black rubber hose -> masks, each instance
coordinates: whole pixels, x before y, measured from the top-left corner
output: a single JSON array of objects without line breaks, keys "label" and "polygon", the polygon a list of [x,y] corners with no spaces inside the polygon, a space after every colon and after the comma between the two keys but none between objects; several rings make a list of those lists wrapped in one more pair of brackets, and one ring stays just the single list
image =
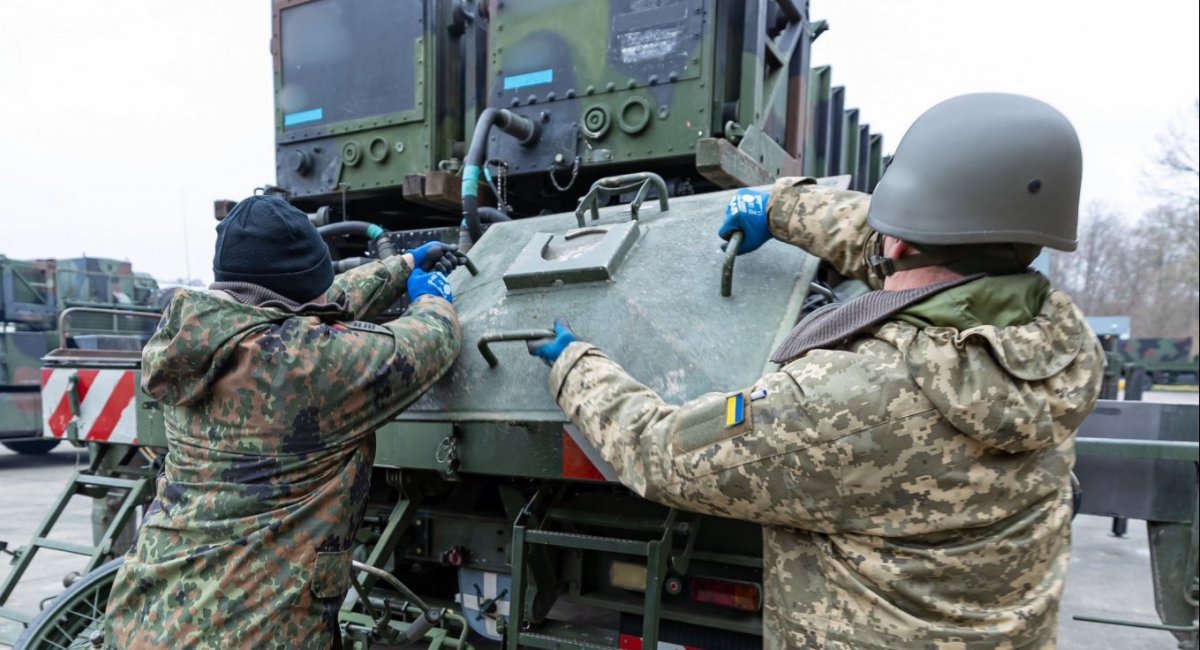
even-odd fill
[{"label": "black rubber hose", "polygon": [[482,225],[480,219],[477,192],[486,155],[488,136],[493,126],[516,139],[521,145],[528,146],[537,141],[538,133],[537,125],[533,121],[505,109],[487,108],[480,114],[465,158],[462,179],[462,192],[463,218],[472,244],[482,236]]},{"label": "black rubber hose", "polygon": [[485,206],[477,209],[479,217],[482,223],[492,224],[500,222],[511,221],[512,219],[509,215],[499,209]]},{"label": "black rubber hose", "polygon": [[380,259],[385,259],[395,254],[396,250],[390,239],[383,236],[386,231],[381,226],[361,221],[342,221],[323,226],[317,228],[319,234],[326,239],[337,236],[346,235],[360,235],[376,242],[376,250]]},{"label": "black rubber hose", "polygon": [[372,239],[378,237],[382,232],[382,228],[373,224],[362,221],[340,221],[316,228],[323,238],[328,238],[341,235],[360,235]]}]

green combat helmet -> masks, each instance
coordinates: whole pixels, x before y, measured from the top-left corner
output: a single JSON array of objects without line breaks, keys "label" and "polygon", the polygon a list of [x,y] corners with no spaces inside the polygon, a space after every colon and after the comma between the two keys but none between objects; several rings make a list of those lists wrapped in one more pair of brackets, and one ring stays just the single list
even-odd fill
[{"label": "green combat helmet", "polygon": [[895,261],[882,256],[882,237],[876,236],[870,260],[873,271],[882,278],[897,271],[940,264],[960,273],[1013,273],[1023,271],[1045,246],[1067,251],[1075,250],[1082,163],[1078,137],[1066,117],[1045,102],[1014,94],[985,93],[954,96],[923,113],[905,134],[876,189],[869,208],[868,223],[879,234],[892,236],[916,245],[921,254]]}]

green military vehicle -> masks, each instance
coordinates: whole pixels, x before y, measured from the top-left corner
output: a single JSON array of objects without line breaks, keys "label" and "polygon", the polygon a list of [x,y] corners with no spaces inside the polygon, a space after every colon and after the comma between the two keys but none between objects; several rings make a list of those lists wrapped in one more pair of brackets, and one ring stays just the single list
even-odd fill
[{"label": "green military vehicle", "polygon": [[112,259],[89,257],[65,259],[16,260],[0,255],[0,444],[21,454],[39,454],[49,452],[59,441],[42,437],[41,357],[59,346],[60,322],[66,312],[76,335],[71,338],[69,345],[84,349],[113,344],[116,340],[136,348],[153,328],[145,320],[95,312],[85,313],[66,311],[72,308],[92,308],[155,311],[159,288],[154,279],[144,273],[135,273],[128,262]]},{"label": "green military vehicle", "polygon": [[1142,337],[1123,340],[1116,345],[1116,351],[1124,365],[1135,364],[1141,365],[1145,370],[1148,384],[1170,385],[1179,384],[1200,384],[1200,360],[1194,352],[1192,337],[1169,338],[1157,337]]},{"label": "green military vehicle", "polygon": [[[452,276],[466,344],[453,369],[425,396],[380,432],[351,594],[339,613],[343,642],[354,648],[391,647],[424,638],[433,647],[649,648],[761,648],[762,540],[758,526],[666,508],[640,498],[614,481],[612,471],[566,419],[544,389],[545,367],[529,359],[519,341],[533,337],[556,315],[589,323],[586,334],[671,401],[749,383],[768,367],[769,352],[804,313],[863,291],[799,249],[775,243],[744,259],[720,251],[714,234],[734,187],[765,185],[779,175],[806,175],[869,192],[885,167],[883,143],[848,105],[827,67],[811,68],[809,46],[826,25],[811,19],[804,0],[272,0],[277,169],[274,191],[311,215],[342,269],[432,239],[461,242],[474,262]],[[97,451],[91,469],[73,478],[60,501],[99,487],[126,495],[104,538],[93,547],[43,543],[61,508],[49,515],[0,589],[0,606],[40,547],[87,554],[87,574],[37,615],[0,609],[26,626],[16,648],[105,647],[100,621],[122,551],[110,539],[150,496],[166,443],[160,408],[138,393],[135,438],[119,444],[81,438]],[[1166,525],[1159,548],[1185,554],[1195,498],[1172,499],[1169,509],[1153,497],[1161,484],[1196,483],[1188,463],[1150,460],[1142,481],[1105,489],[1100,481],[1124,470],[1105,471],[1082,506],[1085,512],[1128,512]],[[1180,407],[1130,430],[1119,402],[1111,402],[1088,434],[1168,458],[1195,453],[1196,408]],[[46,355],[45,371],[65,382],[83,372],[138,373],[137,352],[58,350]],[[1189,573],[1180,570],[1160,582],[1173,600],[1163,622],[1179,626],[1195,609],[1175,602]],[[1136,508],[1105,497],[1112,491],[1146,496]],[[146,462],[129,466],[135,448]],[[1167,476],[1156,462],[1184,472]],[[1115,449],[1104,439],[1091,452]]]}]

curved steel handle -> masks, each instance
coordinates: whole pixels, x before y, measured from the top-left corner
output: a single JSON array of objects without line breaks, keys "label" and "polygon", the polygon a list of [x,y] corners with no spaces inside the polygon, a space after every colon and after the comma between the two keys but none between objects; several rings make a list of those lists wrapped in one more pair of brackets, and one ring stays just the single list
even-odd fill
[{"label": "curved steel handle", "polygon": [[462,256],[465,261],[463,265],[469,272],[473,276],[477,276],[479,272],[477,268],[474,264],[472,260],[464,254]]},{"label": "curved steel handle", "polygon": [[536,330],[519,330],[486,334],[480,337],[477,348],[490,367],[498,366],[498,360],[489,347],[491,343],[497,342],[520,341],[528,341],[549,338],[553,339],[557,334],[552,330],[544,329]]},{"label": "curved steel handle", "polygon": [[640,172],[611,177],[602,178],[594,182],[589,190],[581,200],[576,212],[578,227],[584,227],[584,214],[590,210],[593,220],[599,219],[599,199],[621,194],[637,189],[637,193],[630,204],[631,220],[637,221],[640,207],[652,185],[656,189],[661,212],[669,210],[666,183],[658,174],[651,172]]},{"label": "curved steel handle", "polygon": [[723,266],[722,273],[720,295],[723,297],[730,297],[732,293],[732,285],[734,265],[740,247],[744,238],[744,234],[739,230],[732,233],[726,248],[726,258]]}]

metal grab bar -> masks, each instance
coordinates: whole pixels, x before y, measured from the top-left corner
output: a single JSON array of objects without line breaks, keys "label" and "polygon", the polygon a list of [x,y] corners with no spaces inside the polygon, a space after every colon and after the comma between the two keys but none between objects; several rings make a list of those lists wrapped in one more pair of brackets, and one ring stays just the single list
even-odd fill
[{"label": "metal grab bar", "polygon": [[732,285],[734,266],[737,255],[744,238],[743,232],[739,230],[733,232],[728,242],[726,249],[726,258],[722,269],[722,273],[720,294],[723,298],[732,296]]},{"label": "metal grab bar", "polygon": [[66,324],[69,316],[80,313],[90,313],[129,317],[137,317],[157,320],[161,319],[161,312],[152,312],[118,309],[87,307],[71,307],[61,312],[58,319],[59,339],[59,349],[67,348],[67,331]]},{"label": "metal grab bar", "polygon": [[478,350],[485,359],[490,367],[498,366],[498,360],[488,345],[495,342],[518,341],[528,341],[548,338],[553,339],[557,335],[553,330],[543,329],[541,330],[520,330],[487,334],[481,337],[477,345]]}]

